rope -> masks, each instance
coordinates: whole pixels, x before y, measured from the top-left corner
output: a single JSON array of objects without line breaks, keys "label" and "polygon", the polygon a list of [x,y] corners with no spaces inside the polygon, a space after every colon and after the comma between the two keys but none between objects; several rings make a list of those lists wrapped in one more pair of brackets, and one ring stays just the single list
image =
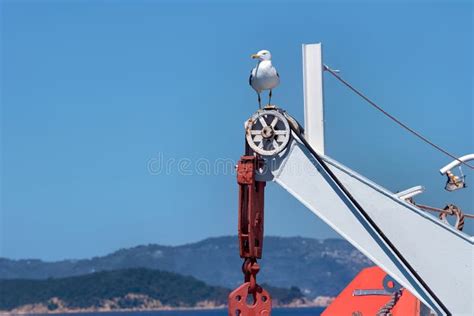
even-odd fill
[{"label": "rope", "polygon": [[[444,209],[437,208],[425,205],[413,203],[418,207],[424,209],[428,211],[432,211],[437,212],[451,214],[449,211],[447,211]],[[464,216],[468,218],[474,218],[474,214],[468,214],[464,213]]]},{"label": "rope", "polygon": [[391,311],[395,306],[399,299],[402,294],[402,289],[399,290],[394,292],[391,297],[389,301],[384,306],[380,308],[376,315],[377,316],[387,316],[391,315]]},{"label": "rope", "polygon": [[443,209],[447,212],[444,212],[439,214],[439,218],[444,222],[449,223],[446,219],[447,215],[455,215],[456,217],[456,221],[455,225],[454,225],[456,229],[462,231],[464,227],[464,217],[465,217],[461,210],[456,206],[452,204],[451,204],[449,205],[448,205]]},{"label": "rope", "polygon": [[464,218],[473,218],[474,220],[474,214],[466,214],[461,211],[458,207],[452,204],[447,205],[444,209],[437,208],[425,205],[413,203],[416,206],[424,210],[434,212],[438,212],[439,214],[439,218],[444,221],[446,221],[446,216],[449,215],[453,215],[457,217],[455,228],[462,231],[462,230],[464,226]]},{"label": "rope", "polygon": [[471,169],[474,169],[474,166],[462,161],[456,156],[439,146],[434,143],[402,122],[398,119],[386,111],[369,98],[346,81],[342,78],[326,65],[324,65],[324,69],[326,70],[347,87],[362,98],[371,105],[400,126],[420,139],[434,148],[448,156],[453,159],[465,165]]}]

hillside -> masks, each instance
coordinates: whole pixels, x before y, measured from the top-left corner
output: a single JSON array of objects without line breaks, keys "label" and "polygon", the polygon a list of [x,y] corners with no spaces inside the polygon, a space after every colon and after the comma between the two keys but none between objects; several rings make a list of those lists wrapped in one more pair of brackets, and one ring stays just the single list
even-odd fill
[{"label": "hillside", "polygon": [[[26,280],[22,279],[0,280],[0,310],[8,311],[21,307],[25,310],[31,309],[36,312],[41,311],[60,311],[84,309],[94,310],[135,309],[157,309],[167,307],[175,307],[218,306],[226,304],[230,290],[222,287],[210,286],[192,277],[179,275],[174,273],[145,269],[141,268],[98,272],[86,275],[66,278],[41,280]],[[287,289],[271,288],[274,299],[282,304],[287,304],[303,296],[299,289],[295,288]]]},{"label": "hillside", "polygon": [[[211,285],[233,288],[242,282],[241,266],[242,262],[238,255],[238,243],[236,237],[221,237],[207,239],[200,242],[174,247],[153,244],[120,250],[105,256],[79,260],[67,260],[55,262],[44,262],[40,260],[20,260],[0,259],[0,279],[22,278],[27,279],[45,279],[51,277],[57,278],[87,274],[100,271],[134,268],[139,267],[173,272],[185,275],[190,275]],[[296,286],[303,290],[311,298],[322,295],[334,296],[364,267],[371,265],[370,261],[347,242],[340,239],[332,239],[320,240],[296,237],[289,238],[273,237],[266,237],[264,247],[264,259],[260,261],[262,267],[258,281],[285,288]]]}]

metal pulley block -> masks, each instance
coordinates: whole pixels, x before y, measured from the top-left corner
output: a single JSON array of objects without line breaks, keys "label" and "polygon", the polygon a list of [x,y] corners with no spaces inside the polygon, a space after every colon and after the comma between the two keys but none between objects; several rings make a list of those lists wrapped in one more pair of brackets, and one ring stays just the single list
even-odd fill
[{"label": "metal pulley block", "polygon": [[[462,171],[462,166],[465,165],[471,168],[473,167],[466,162],[474,160],[474,153],[472,154],[468,154],[458,158],[440,169],[440,173],[447,176],[447,182],[446,180],[445,190],[449,191],[453,191],[467,187],[466,182],[465,176]],[[459,165],[459,170],[460,174],[459,176],[454,174],[452,170]]]},{"label": "metal pulley block", "polygon": [[262,254],[263,242],[264,214],[264,194],[266,182],[256,181],[255,176],[256,171],[259,167],[261,161],[255,156],[242,156],[237,166],[237,181],[239,185],[239,221],[238,230],[240,249],[240,256],[243,258],[261,258]]},{"label": "metal pulley block", "polygon": [[273,156],[284,150],[289,142],[291,135],[291,131],[289,123],[284,114],[276,108],[264,108],[266,109],[257,111],[246,123],[246,139],[249,146],[254,152],[263,156]]},{"label": "metal pulley block", "polygon": [[467,187],[466,186],[465,179],[465,175],[458,176],[454,175],[451,171],[447,171],[446,173],[447,177],[447,181],[445,186],[445,190],[449,191],[453,191]]}]

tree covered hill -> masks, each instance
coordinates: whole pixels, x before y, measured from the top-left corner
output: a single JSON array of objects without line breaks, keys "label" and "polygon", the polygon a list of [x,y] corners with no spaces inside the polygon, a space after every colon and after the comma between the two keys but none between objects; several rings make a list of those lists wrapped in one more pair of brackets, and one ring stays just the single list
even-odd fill
[{"label": "tree covered hill", "polygon": [[[46,262],[39,260],[20,260],[0,259],[0,279],[9,279],[13,278],[34,279],[58,278],[81,275],[102,271],[135,268],[139,267],[173,272],[185,275],[190,275],[211,285],[233,288],[242,282],[241,261],[239,257],[237,237],[219,237],[204,240],[200,242],[173,247],[153,244],[118,250],[108,255],[89,259]],[[259,281],[283,288],[298,286],[310,299],[319,296],[336,296],[361,269],[372,263],[343,239],[331,239],[321,240],[297,237],[265,237],[263,258],[260,262],[262,271],[258,274]]]},{"label": "tree covered hill", "polygon": [[[173,273],[140,268],[112,271],[104,271],[81,276],[56,279],[36,280],[24,280],[20,279],[6,280],[0,280],[0,309],[8,310],[22,305],[39,303],[43,303],[55,297],[66,303],[69,308],[83,308],[99,305],[101,301],[124,297],[128,294],[142,294],[160,301],[163,305],[180,306],[194,306],[198,301],[211,300],[224,304],[229,291],[221,287],[208,286],[203,282],[189,276],[183,276]],[[120,304],[124,307],[133,303],[124,299]]]},{"label": "tree covered hill", "polygon": [[[74,309],[99,308],[119,309],[134,308],[159,308],[164,306],[175,307],[194,307],[204,302],[220,305],[226,304],[230,290],[222,287],[208,285],[190,276],[183,276],[175,273],[139,268],[113,271],[105,271],[79,276],[55,279],[37,280],[14,279],[6,280],[0,280],[0,310],[8,311],[26,305],[41,304],[46,306],[48,310],[53,311],[59,308]],[[302,298],[303,294],[297,288],[285,289],[269,287],[275,292],[274,299],[283,304],[289,303],[295,299]]]}]

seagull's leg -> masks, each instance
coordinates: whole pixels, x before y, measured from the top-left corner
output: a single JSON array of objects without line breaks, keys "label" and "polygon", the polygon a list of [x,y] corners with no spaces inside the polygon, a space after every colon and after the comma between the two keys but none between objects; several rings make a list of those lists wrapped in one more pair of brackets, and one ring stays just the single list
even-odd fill
[{"label": "seagull's leg", "polygon": [[270,89],[269,96],[269,100],[268,105],[271,105],[272,91],[272,89]]},{"label": "seagull's leg", "polygon": [[257,92],[258,96],[259,109],[261,109],[261,97],[259,92]]}]

